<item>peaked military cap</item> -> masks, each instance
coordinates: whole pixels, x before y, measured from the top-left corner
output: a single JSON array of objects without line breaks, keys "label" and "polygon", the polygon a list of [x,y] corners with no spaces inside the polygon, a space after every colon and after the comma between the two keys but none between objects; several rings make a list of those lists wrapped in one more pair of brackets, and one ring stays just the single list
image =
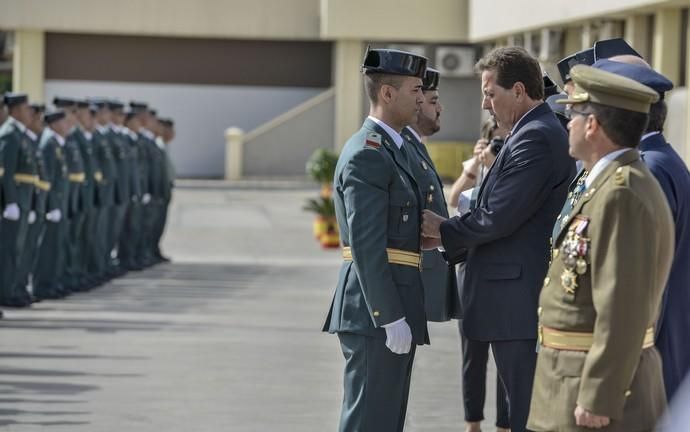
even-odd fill
[{"label": "peaked military cap", "polygon": [[571,80],[570,71],[574,66],[579,64],[590,65],[594,63],[594,48],[587,48],[589,49],[582,50],[564,58],[557,63],[557,67],[559,71],[562,81],[565,84]]},{"label": "peaked military cap", "polygon": [[90,107],[90,103],[86,100],[85,99],[81,99],[76,101],[76,104],[78,108],[88,108]]},{"label": "peaked military cap", "polygon": [[45,106],[44,104],[32,103],[30,106],[35,113],[40,113],[45,112],[46,107]]},{"label": "peaked military cap", "polygon": [[376,73],[409,76],[423,78],[426,70],[427,58],[408,52],[391,49],[368,49],[365,55],[362,70],[364,74]]},{"label": "peaked military cap", "polygon": [[90,112],[93,114],[97,113],[100,108],[99,107],[99,106],[93,103],[89,103],[88,107]]},{"label": "peaked military cap", "polygon": [[422,89],[424,91],[433,91],[438,89],[439,81],[440,77],[440,73],[438,70],[428,67],[427,67],[423,78]]},{"label": "peaked military cap", "polygon": [[634,80],[655,90],[659,95],[660,99],[663,99],[665,93],[673,88],[673,83],[667,78],[661,74],[650,68],[642,65],[623,63],[606,59],[602,59],[594,63],[593,67],[623,76]]},{"label": "peaked military cap", "polygon": [[173,127],[174,125],[174,121],[170,118],[159,118],[159,122],[163,125],[167,127]]},{"label": "peaked military cap", "polygon": [[4,94],[4,104],[10,108],[24,103],[28,103],[28,95],[24,93],[16,93],[8,92]]},{"label": "peaked military cap", "polygon": [[556,102],[563,104],[573,104],[590,102],[611,107],[648,114],[651,104],[659,100],[659,94],[651,88],[629,78],[589,66],[583,65],[577,65],[570,71],[575,88],[571,95],[564,99],[560,99]]},{"label": "peaked military cap", "polygon": [[56,110],[51,110],[45,113],[44,117],[44,121],[48,124],[51,124],[60,120],[64,119],[66,116],[65,111],[61,109],[54,109]]},{"label": "peaked military cap", "polygon": [[148,109],[149,114],[150,114],[155,117],[156,115],[157,117],[157,110],[156,110],[152,108]]},{"label": "peaked military cap", "polygon": [[77,105],[77,101],[75,99],[62,97],[55,97],[53,100],[53,105],[60,108],[64,108],[73,107]]},{"label": "peaked military cap", "polygon": [[622,38],[614,38],[595,42],[593,49],[594,51],[594,61],[621,55],[633,55],[641,58],[642,56],[636,51]]},{"label": "peaked military cap", "polygon": [[543,75],[544,91],[544,97],[545,99],[553,95],[559,94],[559,90],[557,85],[554,82],[548,75],[544,73]]}]

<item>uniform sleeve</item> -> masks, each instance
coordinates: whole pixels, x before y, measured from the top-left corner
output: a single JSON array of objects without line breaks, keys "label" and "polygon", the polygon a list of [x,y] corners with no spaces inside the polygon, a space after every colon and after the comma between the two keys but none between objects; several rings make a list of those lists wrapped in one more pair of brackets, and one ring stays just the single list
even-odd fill
[{"label": "uniform sleeve", "polygon": [[48,211],[61,207],[57,195],[57,191],[55,186],[59,183],[59,179],[57,179],[57,171],[55,168],[55,147],[46,142],[39,146],[39,153],[38,157],[42,158],[46,173],[46,177],[53,187],[47,192],[48,196],[47,204],[48,208]]},{"label": "uniform sleeve", "polygon": [[5,204],[18,204],[18,196],[17,187],[14,178],[15,177],[19,154],[19,141],[13,134],[5,138],[3,143],[1,144],[3,153],[3,160],[5,172],[3,178],[3,186],[5,197]]},{"label": "uniform sleeve", "polygon": [[377,327],[394,322],[404,317],[402,303],[391,272],[386,251],[387,244],[388,222],[389,187],[391,167],[379,150],[364,148],[349,161],[341,174],[347,222],[350,233],[349,243],[352,249],[353,261],[371,318]]},{"label": "uniform sleeve", "polygon": [[616,419],[621,419],[626,398],[625,393],[630,386],[639,361],[646,329],[657,313],[660,289],[655,289],[655,270],[649,268],[656,262],[655,235],[655,222],[639,198],[629,189],[620,188],[611,191],[597,213],[592,214],[589,230],[591,242],[590,266],[592,285],[592,300],[596,315],[593,333],[593,345],[586,357],[582,373],[577,403],[590,412]]},{"label": "uniform sleeve", "polygon": [[548,142],[539,131],[532,131],[510,149],[510,154],[506,155],[507,159],[496,180],[485,207],[476,208],[470,213],[461,217],[455,216],[442,223],[441,234],[443,245],[451,262],[455,262],[454,257],[464,256],[466,249],[491,242],[510,235],[535,214],[553,191],[550,182],[553,166],[553,156]]}]

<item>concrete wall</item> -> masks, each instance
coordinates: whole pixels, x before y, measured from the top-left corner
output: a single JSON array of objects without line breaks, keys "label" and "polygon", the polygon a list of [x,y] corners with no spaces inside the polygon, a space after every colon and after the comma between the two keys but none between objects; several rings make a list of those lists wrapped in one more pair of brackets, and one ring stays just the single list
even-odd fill
[{"label": "concrete wall", "polygon": [[333,91],[329,91],[326,98],[299,111],[294,115],[287,114],[289,118],[272,127],[264,132],[248,138],[244,145],[243,154],[243,176],[274,176],[279,177],[304,176],[306,161],[317,148],[333,148],[335,106]]},{"label": "concrete wall", "polygon": [[273,39],[319,39],[319,0],[292,0],[288,1],[266,0],[121,0],[117,1],[105,0],[0,0],[0,28],[9,29],[31,28],[49,31],[149,35],[207,37]]},{"label": "concrete wall", "polygon": [[57,95],[78,97],[105,96],[128,101],[132,99],[147,101],[159,111],[159,115],[174,118],[176,123],[177,137],[171,148],[171,155],[179,177],[222,177],[224,173],[225,144],[224,131],[228,126],[235,125],[248,132],[319,93],[322,89],[287,88],[281,87],[247,87],[136,83],[47,80],[45,87],[46,100],[50,102]]},{"label": "concrete wall", "polygon": [[471,0],[469,11],[469,39],[474,42],[495,39],[515,33],[552,26],[558,26],[596,17],[600,19],[611,19],[617,14],[632,11],[642,12],[646,11],[653,12],[657,7],[683,2],[668,0],[580,0],[576,2],[561,1],[555,3],[550,0],[530,0],[527,8],[525,2],[511,0]]},{"label": "concrete wall", "polygon": [[366,40],[399,40],[462,42],[467,41],[468,31],[468,0],[435,0],[431,1],[407,0],[321,0],[321,37],[325,39]]}]

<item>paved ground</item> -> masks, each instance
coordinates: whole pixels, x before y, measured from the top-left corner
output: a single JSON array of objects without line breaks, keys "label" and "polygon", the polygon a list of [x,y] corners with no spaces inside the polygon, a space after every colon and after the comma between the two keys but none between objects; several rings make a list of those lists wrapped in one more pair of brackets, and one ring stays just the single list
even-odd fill
[{"label": "paved ground", "polygon": [[[58,301],[46,301],[28,310],[9,310],[0,325],[0,429],[11,431],[45,430],[78,432],[123,431],[230,431],[249,432],[282,431],[319,432],[336,430],[341,394],[342,359],[336,338],[319,331],[330,301],[339,263],[338,252],[322,252],[311,237],[311,217],[300,210],[302,203],[314,191],[295,191],[182,189],[177,193],[164,246],[176,263],[127,276],[97,290]],[[432,346],[419,350],[413,380],[407,431],[462,431],[462,413],[459,386],[459,354],[457,332],[454,323],[431,325]],[[487,417],[493,419],[493,385],[488,385]]]}]

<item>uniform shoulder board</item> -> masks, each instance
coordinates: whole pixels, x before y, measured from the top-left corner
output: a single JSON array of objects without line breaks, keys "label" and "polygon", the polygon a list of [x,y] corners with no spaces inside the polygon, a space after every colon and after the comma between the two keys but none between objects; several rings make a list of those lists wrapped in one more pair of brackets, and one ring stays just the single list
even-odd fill
[{"label": "uniform shoulder board", "polygon": [[627,185],[628,184],[629,174],[629,167],[625,166],[626,167],[618,167],[615,172],[613,178],[614,183],[619,186]]},{"label": "uniform shoulder board", "polygon": [[366,146],[374,148],[380,148],[382,139],[381,135],[377,133],[371,132],[367,134],[367,135],[365,143]]}]

